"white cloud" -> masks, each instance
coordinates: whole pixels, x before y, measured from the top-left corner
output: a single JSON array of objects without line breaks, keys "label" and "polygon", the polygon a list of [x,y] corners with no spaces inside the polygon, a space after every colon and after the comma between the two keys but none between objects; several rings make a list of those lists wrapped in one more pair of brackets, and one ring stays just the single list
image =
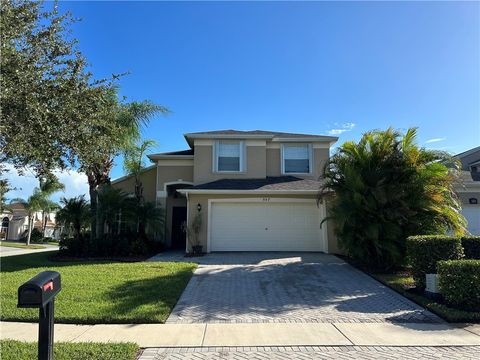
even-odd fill
[{"label": "white cloud", "polygon": [[[336,128],[328,130],[328,134],[331,135],[339,135],[345,132],[351,131],[355,126],[357,124],[350,122],[348,122],[343,124],[338,128]],[[337,125],[336,123],[335,125]]]},{"label": "white cloud", "polygon": [[446,137],[442,137],[444,138],[433,138],[426,141],[425,142],[426,144],[431,143],[440,142],[446,140]]},{"label": "white cloud", "polygon": [[[56,193],[51,196],[52,200],[57,201],[62,197],[70,198],[80,195],[85,195],[87,199],[89,198],[88,193],[88,183],[86,175],[74,170],[65,171],[55,170],[54,173],[65,186],[65,190]],[[33,193],[33,189],[38,186],[38,180],[30,169],[26,169],[23,175],[19,175],[12,165],[7,165],[6,169],[10,171],[4,173],[4,177],[8,179],[12,187],[16,188],[16,190],[11,191],[6,194],[7,199],[20,198],[26,199]]]}]

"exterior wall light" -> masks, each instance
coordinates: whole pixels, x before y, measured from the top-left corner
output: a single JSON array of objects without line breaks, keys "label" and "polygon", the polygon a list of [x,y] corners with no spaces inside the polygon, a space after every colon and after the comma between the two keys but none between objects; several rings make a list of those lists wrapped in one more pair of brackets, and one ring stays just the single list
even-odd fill
[{"label": "exterior wall light", "polygon": [[199,203],[198,202],[197,207],[198,212],[200,212],[202,208],[201,204]]}]

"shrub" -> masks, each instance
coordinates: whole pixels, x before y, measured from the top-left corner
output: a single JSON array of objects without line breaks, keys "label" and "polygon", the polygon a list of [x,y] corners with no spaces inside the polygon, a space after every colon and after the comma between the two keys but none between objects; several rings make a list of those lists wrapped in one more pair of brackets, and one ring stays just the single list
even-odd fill
[{"label": "shrub", "polygon": [[81,235],[77,237],[66,237],[62,238],[59,242],[59,253],[64,256],[81,257],[91,255],[92,250],[91,247],[91,241],[89,237],[84,235]]},{"label": "shrub", "polygon": [[[37,228],[33,228],[31,234],[30,242],[33,243],[42,243],[43,241],[43,236],[42,232],[38,229]],[[26,241],[26,238],[25,239]]]},{"label": "shrub", "polygon": [[416,129],[409,129],[404,135],[390,128],[385,131],[371,131],[364,134],[359,142],[348,141],[339,147],[326,165],[323,176],[324,181],[319,193],[320,200],[334,192],[328,217],[333,220],[340,247],[345,251],[346,255],[367,266],[379,268],[390,268],[403,263],[405,252],[405,241],[408,236],[418,234],[443,233],[450,230],[456,233],[462,233],[464,226],[464,220],[459,211],[460,207],[454,187],[456,172],[447,168],[443,163],[452,160],[447,154],[422,148],[415,143]]},{"label": "shrub", "polygon": [[447,261],[439,261],[438,265],[439,283],[440,291],[448,304],[454,307],[469,311],[480,311],[480,260],[451,260]]},{"label": "shrub", "polygon": [[467,259],[480,259],[480,236],[465,236],[461,238],[461,242],[464,249],[465,257]]},{"label": "shrub", "polygon": [[436,273],[437,268],[436,267],[438,261],[443,260],[457,260],[463,258],[463,248],[459,237],[440,236],[432,235],[427,235],[423,236],[412,236],[407,239],[407,254],[408,260],[412,268],[412,275],[415,281],[417,287],[423,289],[425,286],[425,274],[430,273]]},{"label": "shrub", "polygon": [[142,238],[138,238],[138,239],[133,240],[130,245],[130,253],[133,255],[143,255],[147,254],[148,250],[147,246],[145,242]]}]

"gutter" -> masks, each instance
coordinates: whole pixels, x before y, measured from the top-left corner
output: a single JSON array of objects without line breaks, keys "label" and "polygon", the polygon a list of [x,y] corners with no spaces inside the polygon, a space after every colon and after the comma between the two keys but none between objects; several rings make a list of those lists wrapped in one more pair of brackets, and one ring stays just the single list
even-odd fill
[{"label": "gutter", "polygon": [[183,194],[228,194],[247,195],[251,194],[262,195],[277,195],[275,194],[284,195],[288,194],[295,195],[317,195],[319,192],[319,190],[237,190],[233,189],[229,190],[221,189],[179,189],[177,191]]}]

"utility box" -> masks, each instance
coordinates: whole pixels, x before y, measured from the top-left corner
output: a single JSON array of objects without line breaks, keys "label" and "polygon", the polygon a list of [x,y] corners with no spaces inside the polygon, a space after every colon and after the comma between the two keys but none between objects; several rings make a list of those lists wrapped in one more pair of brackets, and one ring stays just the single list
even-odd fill
[{"label": "utility box", "polygon": [[440,295],[439,287],[438,274],[426,274],[426,282],[425,295],[431,298],[438,298],[442,295]]}]

